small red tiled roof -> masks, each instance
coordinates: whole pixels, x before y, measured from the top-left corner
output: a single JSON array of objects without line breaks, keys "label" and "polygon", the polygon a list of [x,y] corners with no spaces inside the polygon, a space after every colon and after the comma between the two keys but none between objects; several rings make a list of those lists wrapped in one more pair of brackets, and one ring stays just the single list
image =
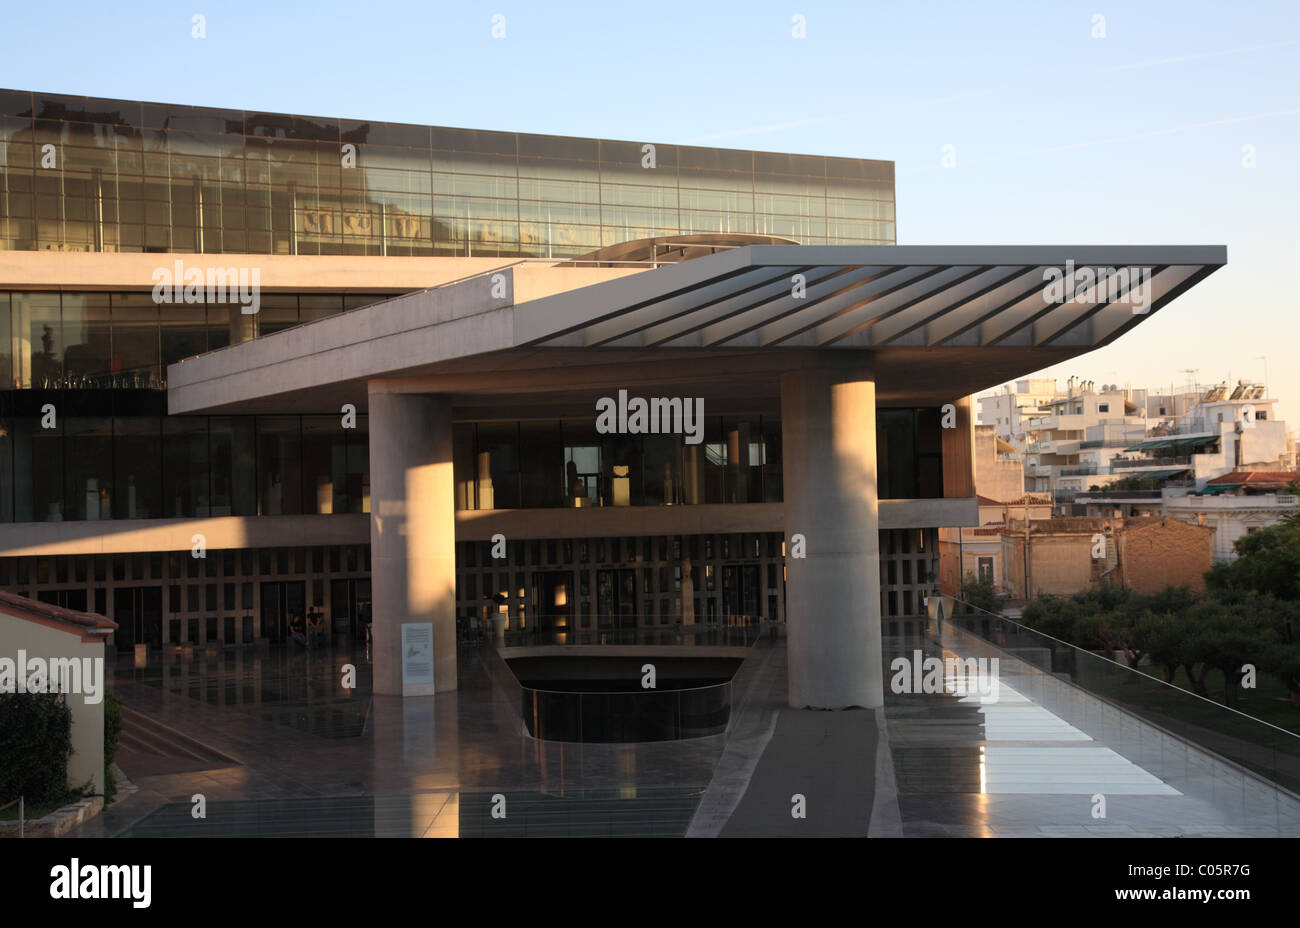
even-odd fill
[{"label": "small red tiled roof", "polygon": [[1285,488],[1291,483],[1300,481],[1300,473],[1280,471],[1235,471],[1209,480],[1206,486],[1244,486],[1254,488]]},{"label": "small red tiled roof", "polygon": [[1001,506],[1005,504],[1003,502],[986,496],[977,494],[977,499],[978,505],[985,506]]},{"label": "small red tiled roof", "polygon": [[43,619],[87,629],[99,629],[114,630],[119,627],[116,622],[100,614],[72,610],[20,596],[11,592],[0,590],[0,611],[26,619],[39,621]]}]

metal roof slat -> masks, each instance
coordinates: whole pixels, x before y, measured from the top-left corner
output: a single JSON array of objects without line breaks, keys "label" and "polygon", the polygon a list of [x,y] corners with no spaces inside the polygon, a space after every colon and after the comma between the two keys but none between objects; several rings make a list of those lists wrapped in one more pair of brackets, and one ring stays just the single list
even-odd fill
[{"label": "metal roof slat", "polygon": [[[820,346],[828,346],[854,336],[885,320],[905,311],[958,285],[983,272],[985,267],[949,266],[932,276],[946,278],[937,286],[933,286],[914,296],[904,297],[900,304],[893,306],[876,306],[877,313],[867,316],[872,309],[868,306],[860,307],[818,327],[817,338]],[[836,332],[829,330],[833,322],[840,331]],[[843,327],[847,316],[848,328]],[[918,286],[927,281],[917,281]]]},{"label": "metal roof slat", "polygon": [[[759,267],[745,270],[739,273],[669,297],[663,300],[651,301],[586,327],[583,331],[586,347],[600,347],[609,342],[694,313],[723,301],[769,285],[783,276],[780,272],[773,278],[773,272],[779,268]],[[787,270],[796,271],[799,266],[790,266]]]},{"label": "metal roof slat", "polygon": [[1099,336],[1097,322],[1093,322],[1092,343],[1094,347],[1102,347],[1112,342],[1151,315],[1219,269],[1220,265],[1198,265],[1170,264],[1161,275],[1153,275],[1152,287],[1168,282],[1170,286],[1160,296],[1153,299],[1147,313],[1137,314],[1131,313],[1119,314],[1119,323]]},{"label": "metal roof slat", "polygon": [[[850,269],[823,268],[818,266],[786,267],[785,271],[759,288],[753,288],[703,308],[693,313],[655,324],[645,330],[645,343],[648,348],[672,342],[689,334],[743,314],[772,305],[788,295],[792,287],[791,279],[794,274],[809,274],[814,271],[824,271],[829,276],[837,276],[848,273]],[[820,277],[818,283],[826,278]]]},{"label": "metal roof slat", "polygon": [[874,266],[845,268],[830,277],[821,279],[816,285],[808,285],[805,296],[797,300],[789,295],[749,311],[757,313],[784,303],[758,318],[743,319],[736,316],[705,328],[701,334],[702,343],[709,346],[716,346],[744,336],[776,321],[820,305],[836,297],[850,292],[860,286],[887,277],[898,269],[878,265]]},{"label": "metal roof slat", "polygon": [[[1095,294],[1100,285],[1100,280],[1084,290],[1084,294],[1076,293],[1072,299],[1064,303],[1060,308],[1064,309],[1072,303],[1085,307],[1084,311],[1054,333],[1045,337],[1035,337],[1035,346],[1049,345],[1061,337],[1067,332],[1085,323],[1111,305],[1130,306],[1129,301],[1122,299],[1132,292],[1137,283],[1130,277],[1128,285],[1123,288],[1123,292],[1113,297],[1109,296],[1111,292],[1111,283],[1126,269],[1118,268],[1113,275],[1107,275],[1106,284],[1107,300],[1100,302],[1095,300],[1085,303],[1079,301],[1082,295]],[[1165,266],[1148,267],[1149,280],[1153,283],[1156,276],[1165,270]],[[1045,324],[1050,316],[1041,321]],[[1091,335],[1091,326],[1088,334]]]},{"label": "metal roof slat", "polygon": [[829,296],[784,317],[768,321],[758,329],[760,346],[768,347],[777,345],[799,336],[826,320],[868,301],[878,295],[886,295],[910,285],[935,270],[897,266],[891,268],[883,274],[836,294]]},{"label": "metal roof slat", "polygon": [[1026,269],[1020,267],[1009,274],[997,273],[1004,269],[994,266],[986,266],[980,276],[996,274],[993,280],[988,282],[978,282],[974,291],[961,296],[954,302],[945,304],[935,311],[906,325],[897,332],[876,340],[872,344],[882,347],[896,341],[965,305],[979,298],[1022,275]]}]

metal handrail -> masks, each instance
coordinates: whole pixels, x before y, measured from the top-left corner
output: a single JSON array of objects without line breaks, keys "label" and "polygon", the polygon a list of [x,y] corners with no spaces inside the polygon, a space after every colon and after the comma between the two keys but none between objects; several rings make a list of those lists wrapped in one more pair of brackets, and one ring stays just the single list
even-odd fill
[{"label": "metal handrail", "polygon": [[24,797],[20,795],[17,799],[10,802],[0,807],[0,812],[17,804],[19,809],[18,815],[19,829],[19,838],[25,837],[25,806]]},{"label": "metal handrail", "polygon": [[[948,597],[954,601],[960,603],[973,611],[978,612],[983,615],[1010,625],[1015,625],[1024,634],[1041,638],[1047,638],[1049,641],[1065,647],[1071,651],[1077,651],[1081,654],[1087,654],[1089,659],[1100,660],[1128,673],[1141,673],[1138,668],[1125,664],[1120,663],[1113,658],[1109,658],[1103,654],[1097,654],[1077,645],[1073,645],[1068,641],[1064,641],[1038,629],[1031,625],[1027,625],[1003,615],[999,612],[990,612],[972,603],[966,602],[966,600],[958,597]],[[1300,741],[1300,735],[1283,728],[1263,719],[1258,719],[1254,716],[1235,708],[1209,698],[1182,687],[1160,678],[1147,675],[1142,675],[1148,679],[1143,682],[1151,681],[1161,685],[1168,689],[1177,690],[1179,694],[1186,695],[1217,708],[1231,712],[1257,724],[1273,729],[1277,732],[1280,732],[1286,736]],[[1194,745],[1199,749],[1205,751],[1213,750],[1200,745]],[[948,620],[957,620],[959,616],[948,616]],[[978,636],[986,641],[988,640],[982,636]],[[1097,693],[1091,693],[1096,696]]]}]

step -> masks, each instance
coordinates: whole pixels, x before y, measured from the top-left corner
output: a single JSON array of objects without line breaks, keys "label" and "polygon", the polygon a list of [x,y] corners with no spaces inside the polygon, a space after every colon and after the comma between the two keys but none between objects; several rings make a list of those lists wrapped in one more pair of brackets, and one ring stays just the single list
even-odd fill
[{"label": "step", "polygon": [[243,765],[240,760],[207,745],[171,727],[124,705],[122,709],[123,733],[154,746],[165,756],[184,756],[204,762],[215,761],[235,765]]}]

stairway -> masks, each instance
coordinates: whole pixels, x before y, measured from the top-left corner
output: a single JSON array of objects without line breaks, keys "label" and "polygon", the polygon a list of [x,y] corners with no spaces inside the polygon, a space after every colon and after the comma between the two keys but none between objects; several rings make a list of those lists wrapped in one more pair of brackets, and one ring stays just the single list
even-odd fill
[{"label": "stairway", "polygon": [[227,767],[241,765],[240,761],[166,725],[123,705],[122,710],[122,727],[115,761],[132,780],[144,777]]}]

